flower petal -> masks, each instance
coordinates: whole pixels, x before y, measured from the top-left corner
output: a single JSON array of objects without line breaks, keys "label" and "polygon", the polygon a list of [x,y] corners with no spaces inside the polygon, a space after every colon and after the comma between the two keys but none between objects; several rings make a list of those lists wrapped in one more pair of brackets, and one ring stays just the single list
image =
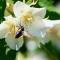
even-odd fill
[{"label": "flower petal", "polygon": [[15,38],[10,34],[12,33],[8,33],[6,36],[5,40],[7,44],[11,49],[16,50],[16,42]]},{"label": "flower petal", "polygon": [[8,32],[7,25],[6,25],[2,23],[1,25],[0,23],[0,38],[5,38],[5,36],[7,33]]},{"label": "flower petal", "polygon": [[21,48],[23,44],[23,38],[18,38],[17,40],[13,35],[12,37],[11,33],[9,33],[6,35],[6,39],[5,40],[7,44],[11,49],[15,50],[19,50],[20,46]]},{"label": "flower petal", "polygon": [[[32,37],[32,39],[36,42],[39,47],[40,47],[40,43],[43,43],[44,44],[48,42],[48,41],[43,40],[43,36],[45,33],[44,32],[44,28],[43,30],[44,26],[44,23],[42,19],[38,18],[30,25],[32,26],[29,26],[29,27],[25,29]],[[38,20],[37,21],[37,19],[38,19]]]},{"label": "flower petal", "polygon": [[46,14],[46,8],[31,8],[34,15],[37,16],[41,16],[39,17],[44,18]]},{"label": "flower petal", "polygon": [[14,18],[10,15],[5,17],[4,16],[5,20],[12,20]]},{"label": "flower petal", "polygon": [[40,34],[41,29],[44,28],[44,24],[42,19],[38,17],[38,18],[35,19],[31,24],[32,25],[27,26],[25,30],[32,34],[34,35],[32,36],[39,36]]},{"label": "flower petal", "polygon": [[5,17],[4,17],[6,21],[10,21],[14,23],[12,24],[16,24],[14,25],[19,26],[19,23],[18,18],[15,18],[10,15]]},{"label": "flower petal", "polygon": [[29,6],[22,2],[18,1],[19,2],[16,2],[13,8],[13,9],[15,16],[20,17],[22,12],[23,11],[30,8]]},{"label": "flower petal", "polygon": [[60,49],[60,20],[55,20],[57,21],[52,21],[53,23],[53,27],[51,28],[52,27],[48,28],[48,30],[46,32],[44,39],[45,40],[50,40],[52,42],[53,46],[55,46],[59,51]]},{"label": "flower petal", "polygon": [[43,21],[45,25],[45,27],[50,27],[50,28],[57,24],[60,24],[60,20],[45,20]]},{"label": "flower petal", "polygon": [[33,51],[37,49],[37,45],[35,41],[29,40],[28,42],[27,40],[26,46],[29,51]]},{"label": "flower petal", "polygon": [[17,42],[16,41],[17,44],[18,49],[17,50],[23,46],[24,41],[23,40],[23,36],[19,37],[17,40],[16,38]]}]

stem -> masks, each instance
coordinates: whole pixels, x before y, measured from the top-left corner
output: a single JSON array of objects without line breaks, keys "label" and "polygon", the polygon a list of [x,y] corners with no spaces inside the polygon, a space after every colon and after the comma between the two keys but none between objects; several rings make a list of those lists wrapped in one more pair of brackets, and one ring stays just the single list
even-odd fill
[{"label": "stem", "polygon": [[48,53],[49,57],[53,60],[58,60],[58,58],[51,53],[42,43],[40,43],[43,49],[44,50]]},{"label": "stem", "polygon": [[25,0],[23,0],[23,3],[25,3]]},{"label": "stem", "polygon": [[35,1],[33,0],[33,4]]},{"label": "stem", "polygon": [[32,0],[32,3],[29,5],[31,6],[36,4],[38,0],[34,1],[36,0]]}]

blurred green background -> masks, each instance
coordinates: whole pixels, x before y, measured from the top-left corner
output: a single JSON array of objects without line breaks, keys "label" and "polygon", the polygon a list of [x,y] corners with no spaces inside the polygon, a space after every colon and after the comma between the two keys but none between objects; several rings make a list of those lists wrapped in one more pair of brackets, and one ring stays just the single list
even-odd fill
[{"label": "blurred green background", "polygon": [[[37,4],[32,7],[38,7],[38,8],[42,7],[46,7],[47,11],[45,18],[46,17],[50,17],[47,19],[56,20],[60,19],[60,0],[38,0]],[[0,39],[0,60],[15,60],[16,56],[16,55],[18,51],[10,50],[9,51],[8,50],[8,47],[6,45],[5,39]],[[50,60],[60,60],[60,51],[58,50],[54,47],[53,47],[51,42],[49,42],[44,45],[41,44],[41,47],[43,48],[38,48],[37,51],[41,51],[41,50],[45,51],[49,59]],[[7,5],[6,6],[7,3],[7,2],[13,5],[14,3],[18,1],[23,1],[21,0],[0,0],[0,23],[5,20],[4,17],[5,16],[9,15],[10,14],[6,11],[6,7]],[[25,43],[23,46],[19,51],[20,52],[24,55],[26,54],[27,51],[28,53],[26,46],[25,48]],[[26,0],[26,3],[30,3],[33,1],[31,0]],[[7,51],[9,52],[7,52],[7,55],[6,52]],[[48,50],[48,51],[47,52],[47,50]]]}]

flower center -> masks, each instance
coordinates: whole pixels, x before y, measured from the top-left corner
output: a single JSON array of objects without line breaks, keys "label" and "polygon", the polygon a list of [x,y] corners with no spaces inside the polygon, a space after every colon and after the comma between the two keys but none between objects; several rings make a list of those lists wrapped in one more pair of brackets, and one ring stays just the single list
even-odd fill
[{"label": "flower center", "polygon": [[15,37],[16,33],[18,29],[18,26],[17,28],[15,23],[12,23],[14,22],[10,20],[8,21],[3,22],[6,24],[8,28],[8,32],[12,34],[11,35]]},{"label": "flower center", "polygon": [[28,24],[32,23],[33,17],[32,12],[30,10],[26,10],[22,12],[21,19],[22,20],[24,24],[28,25]]}]

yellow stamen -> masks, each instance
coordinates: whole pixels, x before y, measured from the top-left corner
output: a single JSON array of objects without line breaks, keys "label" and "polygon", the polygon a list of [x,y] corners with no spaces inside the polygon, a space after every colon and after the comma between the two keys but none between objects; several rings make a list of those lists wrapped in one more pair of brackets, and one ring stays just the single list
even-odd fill
[{"label": "yellow stamen", "polygon": [[49,30],[48,28],[48,32],[52,32],[52,31],[51,27]]},{"label": "yellow stamen", "polygon": [[15,24],[11,21],[10,20],[8,21],[3,22],[7,25],[8,29],[8,31],[13,35],[11,36],[15,36],[18,29]]},{"label": "yellow stamen", "polygon": [[23,12],[21,17],[20,17],[23,22],[23,23],[27,24],[27,25],[31,23],[33,18],[32,13],[30,10],[27,10]]}]

